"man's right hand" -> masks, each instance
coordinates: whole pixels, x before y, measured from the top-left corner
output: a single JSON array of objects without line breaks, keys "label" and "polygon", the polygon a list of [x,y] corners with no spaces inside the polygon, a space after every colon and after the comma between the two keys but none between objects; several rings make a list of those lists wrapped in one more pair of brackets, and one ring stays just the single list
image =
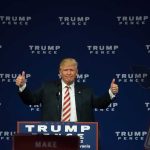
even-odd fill
[{"label": "man's right hand", "polygon": [[25,76],[25,72],[23,70],[21,75],[20,73],[16,79],[16,85],[19,87],[21,87],[25,85],[26,81]]}]

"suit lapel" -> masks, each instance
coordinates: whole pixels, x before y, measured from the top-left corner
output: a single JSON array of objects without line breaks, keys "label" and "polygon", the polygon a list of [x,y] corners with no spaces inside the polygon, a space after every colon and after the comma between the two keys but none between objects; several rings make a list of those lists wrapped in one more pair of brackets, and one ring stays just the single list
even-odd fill
[{"label": "suit lapel", "polygon": [[58,112],[59,120],[61,120],[61,116],[62,104],[62,86],[61,81],[57,81],[56,86],[57,84],[57,93],[58,107]]},{"label": "suit lapel", "polygon": [[81,117],[80,111],[81,107],[82,93],[81,89],[77,83],[75,85],[75,98],[76,106],[77,118],[79,122]]}]

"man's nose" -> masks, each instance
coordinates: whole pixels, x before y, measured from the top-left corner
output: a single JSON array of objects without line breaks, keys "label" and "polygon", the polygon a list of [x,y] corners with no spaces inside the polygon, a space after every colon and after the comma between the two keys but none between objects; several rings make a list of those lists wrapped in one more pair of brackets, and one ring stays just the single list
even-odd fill
[{"label": "man's nose", "polygon": [[70,74],[72,72],[69,70],[67,70],[67,74]]}]

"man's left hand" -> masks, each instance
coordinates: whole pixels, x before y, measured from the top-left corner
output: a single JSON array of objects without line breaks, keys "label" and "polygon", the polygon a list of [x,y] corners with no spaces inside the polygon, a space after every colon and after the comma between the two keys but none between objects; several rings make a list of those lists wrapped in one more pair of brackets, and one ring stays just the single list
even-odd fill
[{"label": "man's left hand", "polygon": [[117,84],[115,83],[115,79],[113,79],[111,83],[110,88],[111,91],[114,95],[118,93],[119,89]]}]

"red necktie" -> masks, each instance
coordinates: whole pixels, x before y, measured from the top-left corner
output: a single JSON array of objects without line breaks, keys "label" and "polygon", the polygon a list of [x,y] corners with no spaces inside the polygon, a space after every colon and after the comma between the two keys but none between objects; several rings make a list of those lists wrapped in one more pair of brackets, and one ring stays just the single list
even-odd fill
[{"label": "red necktie", "polygon": [[71,88],[67,86],[65,87],[66,89],[64,96],[63,102],[62,113],[62,117],[61,121],[64,122],[70,121],[71,111],[71,104],[70,99],[69,88]]}]

